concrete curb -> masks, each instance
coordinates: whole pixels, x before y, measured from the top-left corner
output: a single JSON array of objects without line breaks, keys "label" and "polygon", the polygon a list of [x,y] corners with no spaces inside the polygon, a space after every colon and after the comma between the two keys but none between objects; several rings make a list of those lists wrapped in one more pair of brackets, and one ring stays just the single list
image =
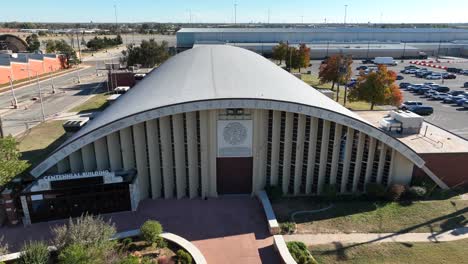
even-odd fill
[{"label": "concrete curb", "polygon": [[276,235],[280,233],[280,228],[275,215],[269,199],[265,191],[260,191],[257,193],[257,197],[260,201],[264,210],[267,220],[269,230],[271,235]]}]

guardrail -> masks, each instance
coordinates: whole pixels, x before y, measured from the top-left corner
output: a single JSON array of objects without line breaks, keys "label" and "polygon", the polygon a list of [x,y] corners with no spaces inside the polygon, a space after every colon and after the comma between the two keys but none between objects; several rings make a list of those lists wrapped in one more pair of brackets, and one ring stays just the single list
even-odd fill
[{"label": "guardrail", "polygon": [[[171,233],[166,232],[161,234],[161,237],[171,242],[176,244],[182,248],[186,251],[192,256],[194,263],[199,264],[208,264],[205,258],[198,248],[190,242],[182,237]],[[136,230],[131,230],[115,234],[112,239],[123,239],[129,237],[135,237],[140,235],[140,229],[134,229]],[[22,252],[16,252],[0,256],[0,262],[11,261],[19,259]],[[58,249],[54,246],[49,246],[48,249],[52,252]]]},{"label": "guardrail", "polygon": [[279,235],[275,235],[274,238],[274,246],[275,250],[279,253],[282,263],[287,264],[297,264],[297,263],[294,259],[290,253],[284,240],[283,236]]},{"label": "guardrail", "polygon": [[269,199],[268,196],[265,191],[259,191],[258,193],[257,191],[257,196],[261,203],[263,207],[266,217],[267,217],[268,227],[271,235],[276,235],[280,233],[280,227],[278,223],[272,207]]}]

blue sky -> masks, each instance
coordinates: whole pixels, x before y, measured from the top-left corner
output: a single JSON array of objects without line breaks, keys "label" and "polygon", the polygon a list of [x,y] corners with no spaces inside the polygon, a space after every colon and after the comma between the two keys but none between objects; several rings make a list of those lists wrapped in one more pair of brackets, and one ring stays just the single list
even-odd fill
[{"label": "blue sky", "polygon": [[[389,0],[385,1],[373,0],[327,0],[237,0],[237,22],[266,22],[270,12],[270,22],[281,23],[317,23],[326,21],[342,23],[344,19],[344,5],[348,4],[348,15],[347,21],[353,23],[382,22],[386,23],[417,22],[448,23],[468,22],[468,0]],[[192,22],[204,22],[231,23],[234,19],[234,0],[86,0],[70,1],[60,0],[24,0],[20,2],[2,0],[0,6],[0,21],[68,22],[115,22],[113,5],[117,5],[118,22],[189,22],[192,13]]]}]

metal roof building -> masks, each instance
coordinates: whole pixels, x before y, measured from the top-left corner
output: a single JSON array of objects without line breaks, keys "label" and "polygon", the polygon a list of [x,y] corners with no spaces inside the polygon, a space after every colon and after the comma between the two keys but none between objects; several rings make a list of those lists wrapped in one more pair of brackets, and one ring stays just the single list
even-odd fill
[{"label": "metal roof building", "polygon": [[[279,186],[287,195],[321,195],[326,185],[334,185],[340,193],[364,192],[366,183],[373,182],[389,185],[393,183],[409,183],[415,166],[422,169],[440,185],[444,185],[425,165],[424,161],[410,148],[261,56],[247,50],[225,45],[199,46],[179,54],[165,62],[69,139],[30,173],[38,179],[21,198],[26,218],[35,221],[32,203],[51,203],[45,198],[36,196],[45,191],[53,191],[54,181],[60,181],[59,186],[67,185],[62,181],[87,179],[103,173],[100,185],[119,184],[120,191],[128,195],[131,209],[135,210],[140,200],[150,198],[174,198],[215,197],[219,195],[244,193],[253,194],[269,185]],[[51,214],[47,206],[43,206],[43,215]]]}]

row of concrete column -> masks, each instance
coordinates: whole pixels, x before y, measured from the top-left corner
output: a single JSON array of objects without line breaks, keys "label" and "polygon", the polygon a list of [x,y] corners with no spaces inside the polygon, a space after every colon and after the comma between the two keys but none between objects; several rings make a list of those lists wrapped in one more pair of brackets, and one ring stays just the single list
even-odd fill
[{"label": "row of concrete column", "polygon": [[[281,124],[281,111],[269,111],[268,115],[273,115],[268,120],[272,121],[271,141],[266,143],[271,145],[271,160],[265,160],[266,164],[271,167],[269,178],[271,185],[277,185],[281,176],[281,180],[283,193],[294,195],[311,194],[322,194],[326,182],[335,186],[337,191],[342,193],[357,192],[360,180],[367,184],[375,178],[375,182],[387,185],[392,182],[392,159],[390,159],[390,171],[388,171],[384,181],[384,168],[388,146],[379,141],[351,128],[314,117],[307,117],[300,114],[298,118],[297,126],[293,127],[294,114],[286,113],[284,138],[280,138]],[[295,161],[295,169],[292,176],[290,171],[291,161],[291,143],[293,135],[293,130],[297,130]],[[301,188],[303,173],[306,164],[306,188]],[[321,140],[317,139],[319,122],[323,122]],[[373,161],[378,162],[377,175],[372,176]],[[284,158],[282,172],[278,171],[279,157]],[[280,141],[284,141],[284,155],[280,155]],[[354,165],[354,170],[350,170],[353,152],[355,150]],[[306,125],[310,125],[310,135],[305,135]],[[374,161],[376,148],[379,152],[378,161]],[[340,162],[342,167],[341,175],[337,175]],[[330,173],[326,173],[327,164],[331,165]],[[292,194],[289,185],[292,181],[294,185]],[[352,143],[357,132],[357,144]],[[335,132],[330,133],[332,124]],[[316,157],[319,157],[319,162],[315,163]],[[361,166],[365,161],[368,166]],[[330,141],[334,142],[330,149]],[[350,191],[347,187],[348,183],[351,187]],[[395,155],[393,149],[390,155]],[[312,183],[318,182],[317,187]],[[340,151],[344,153],[340,158]],[[307,153],[307,160],[303,157]],[[368,145],[364,144],[368,139]],[[309,149],[304,149],[306,145]],[[318,165],[318,170],[314,167]],[[341,178],[341,182],[336,181]],[[364,155],[367,159],[363,160]]]}]

